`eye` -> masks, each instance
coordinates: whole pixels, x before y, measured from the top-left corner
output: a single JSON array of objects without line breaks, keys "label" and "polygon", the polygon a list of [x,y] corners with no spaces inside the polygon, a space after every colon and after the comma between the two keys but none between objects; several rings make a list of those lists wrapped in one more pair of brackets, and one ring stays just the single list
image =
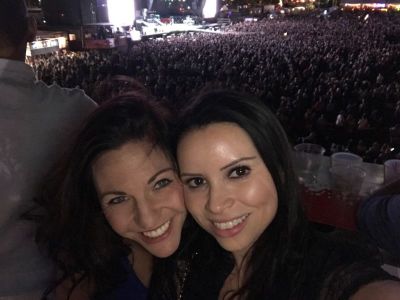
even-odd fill
[{"label": "eye", "polygon": [[172,181],[173,180],[166,178],[164,178],[160,180],[155,183],[154,188],[156,190],[162,189],[163,188],[169,185]]},{"label": "eye", "polygon": [[114,205],[119,204],[127,200],[129,198],[126,196],[119,196],[115,197],[111,199],[106,203],[109,205]]},{"label": "eye", "polygon": [[191,178],[185,181],[185,184],[190,188],[197,188],[205,184],[206,182],[204,178],[200,177],[193,177],[195,178]]},{"label": "eye", "polygon": [[246,166],[238,166],[230,170],[229,174],[229,178],[240,178],[246,176],[250,173],[250,168]]}]

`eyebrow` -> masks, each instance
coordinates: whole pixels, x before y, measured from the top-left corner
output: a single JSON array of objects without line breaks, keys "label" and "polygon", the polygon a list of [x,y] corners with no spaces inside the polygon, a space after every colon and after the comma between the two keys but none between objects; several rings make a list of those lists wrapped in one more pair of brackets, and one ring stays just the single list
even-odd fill
[{"label": "eyebrow", "polygon": [[[108,191],[101,194],[100,193],[100,198],[102,201],[104,197],[109,195],[124,196],[128,195],[127,193],[120,191]],[[149,184],[154,181],[157,177],[158,176],[163,173],[172,170],[172,171],[175,170],[171,167],[167,167],[167,168],[162,169],[156,173],[148,180],[147,184]]]},{"label": "eyebrow", "polygon": [[240,162],[248,160],[252,160],[256,158],[257,157],[254,156],[250,157],[245,157],[237,159],[219,169],[222,171],[239,163]]},{"label": "eyebrow", "polygon": [[160,170],[156,173],[148,180],[147,184],[149,184],[154,181],[157,177],[158,176],[163,173],[172,170],[170,171],[174,171],[175,170],[171,167],[168,167]]},{"label": "eyebrow", "polygon": [[106,192],[101,194],[100,197],[101,201],[103,201],[105,196],[111,195],[120,196],[126,196],[127,194],[123,192],[119,191],[108,191]]},{"label": "eyebrow", "polygon": [[[219,169],[222,171],[234,165],[238,164],[238,163],[243,161],[256,159],[256,156],[251,156],[253,157],[244,157],[233,161]],[[195,177],[198,176],[203,176],[199,173],[180,173],[180,177],[191,176]]]},{"label": "eyebrow", "polygon": [[197,177],[202,176],[201,174],[197,173],[180,173],[179,176],[182,177],[188,177],[186,176]]}]

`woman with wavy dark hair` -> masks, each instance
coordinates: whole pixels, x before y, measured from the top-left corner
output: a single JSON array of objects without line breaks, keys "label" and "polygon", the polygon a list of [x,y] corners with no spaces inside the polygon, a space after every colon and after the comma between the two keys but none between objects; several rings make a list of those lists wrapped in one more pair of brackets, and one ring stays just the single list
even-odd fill
[{"label": "woman with wavy dark hair", "polygon": [[177,130],[176,152],[181,180],[184,185],[185,206],[202,229],[193,230],[192,246],[186,246],[193,254],[187,269],[181,299],[305,299],[368,299],[379,294],[379,299],[396,299],[400,284],[380,269],[379,262],[374,260],[371,253],[357,244],[325,236],[314,231],[308,224],[301,207],[291,157],[291,148],[285,133],[277,119],[269,109],[253,97],[226,90],[217,90],[203,93],[192,101],[182,113]]},{"label": "woman with wavy dark hair", "polygon": [[42,196],[38,201],[44,212],[37,235],[38,242],[47,248],[49,255],[55,262],[59,274],[58,279],[49,290],[56,290],[56,299],[146,299],[155,257],[162,258],[172,255],[179,246],[182,227],[186,217],[181,184],[176,174],[176,165],[171,154],[169,130],[169,114],[166,108],[144,92],[120,95],[101,105],[86,121],[66,157],[49,176]]}]

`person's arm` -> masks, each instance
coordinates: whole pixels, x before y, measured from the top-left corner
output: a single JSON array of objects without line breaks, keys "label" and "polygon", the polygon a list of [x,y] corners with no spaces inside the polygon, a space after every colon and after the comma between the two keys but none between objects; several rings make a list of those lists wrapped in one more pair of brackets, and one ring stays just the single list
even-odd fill
[{"label": "person's arm", "polygon": [[[378,195],[372,196],[365,200],[361,203],[357,213],[357,225],[359,230],[370,238],[376,245],[390,253],[394,257],[399,257],[400,249],[400,193],[392,195]],[[400,188],[399,187],[395,187],[391,184],[387,189],[393,191]]]},{"label": "person's arm", "polygon": [[384,300],[400,300],[400,282],[392,280],[386,280],[384,281],[379,281],[371,283],[361,287],[349,300],[377,300],[375,299]]},{"label": "person's arm", "polygon": [[400,194],[400,179],[398,179],[394,181],[389,183],[379,189],[373,193],[370,197],[380,196],[387,195],[391,195]]}]

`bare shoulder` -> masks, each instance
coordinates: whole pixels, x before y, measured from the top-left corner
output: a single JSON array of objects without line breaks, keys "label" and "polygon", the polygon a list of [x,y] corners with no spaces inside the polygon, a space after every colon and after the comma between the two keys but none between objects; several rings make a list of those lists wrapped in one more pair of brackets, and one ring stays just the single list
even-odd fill
[{"label": "bare shoulder", "polygon": [[373,300],[377,299],[384,300],[400,300],[400,281],[388,280],[383,281],[379,281],[368,284],[360,288],[349,300]]}]

